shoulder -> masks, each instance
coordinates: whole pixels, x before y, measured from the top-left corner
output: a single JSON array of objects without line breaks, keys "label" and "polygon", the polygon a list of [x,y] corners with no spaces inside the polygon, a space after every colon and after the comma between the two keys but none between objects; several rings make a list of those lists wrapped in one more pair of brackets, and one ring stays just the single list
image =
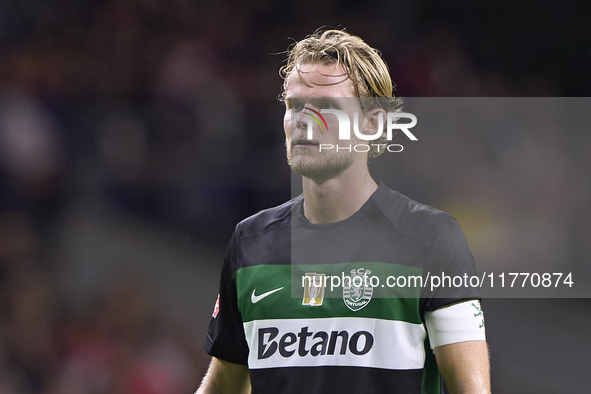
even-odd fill
[{"label": "shoulder", "polygon": [[455,219],[449,214],[445,212],[428,205],[420,203],[408,197],[381,184],[377,193],[372,196],[372,201],[377,214],[382,216],[381,220],[398,233],[422,242],[430,243],[441,228],[445,225],[456,223]]},{"label": "shoulder", "polygon": [[238,242],[238,240],[246,238],[266,232],[274,228],[291,225],[290,224],[291,213],[294,207],[301,203],[303,199],[303,196],[299,196],[278,206],[262,210],[255,214],[243,220],[237,224],[234,235]]}]

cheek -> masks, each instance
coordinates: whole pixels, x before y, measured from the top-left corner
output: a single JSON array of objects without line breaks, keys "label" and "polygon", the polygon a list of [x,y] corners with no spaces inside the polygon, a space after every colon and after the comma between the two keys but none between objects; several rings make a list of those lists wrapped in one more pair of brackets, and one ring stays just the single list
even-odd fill
[{"label": "cheek", "polygon": [[284,129],[287,140],[291,138],[291,114],[287,110],[284,116]]},{"label": "cheek", "polygon": [[[329,116],[325,116],[325,119],[327,124],[327,128],[324,133],[325,134],[330,138],[338,138],[339,134],[339,123],[337,118],[333,115],[327,115]],[[351,134],[352,132],[352,120],[351,122]]]}]

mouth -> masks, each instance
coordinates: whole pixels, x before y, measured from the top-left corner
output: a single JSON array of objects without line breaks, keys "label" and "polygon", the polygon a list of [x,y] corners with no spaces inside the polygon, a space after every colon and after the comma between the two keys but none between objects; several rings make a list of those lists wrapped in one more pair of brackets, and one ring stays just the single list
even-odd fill
[{"label": "mouth", "polygon": [[319,142],[315,141],[316,140],[301,139],[297,139],[292,142],[292,148],[295,147],[308,147],[319,146]]}]

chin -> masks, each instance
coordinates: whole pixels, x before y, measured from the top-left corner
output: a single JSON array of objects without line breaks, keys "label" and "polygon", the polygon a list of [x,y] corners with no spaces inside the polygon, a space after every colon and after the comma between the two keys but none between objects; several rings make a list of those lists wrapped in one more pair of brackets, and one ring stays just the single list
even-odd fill
[{"label": "chin", "polygon": [[327,163],[321,163],[304,160],[300,160],[303,158],[296,158],[299,160],[292,160],[291,165],[292,171],[304,177],[317,180],[324,180],[336,177],[338,175],[347,169],[350,166],[345,164],[337,165],[327,165]]}]

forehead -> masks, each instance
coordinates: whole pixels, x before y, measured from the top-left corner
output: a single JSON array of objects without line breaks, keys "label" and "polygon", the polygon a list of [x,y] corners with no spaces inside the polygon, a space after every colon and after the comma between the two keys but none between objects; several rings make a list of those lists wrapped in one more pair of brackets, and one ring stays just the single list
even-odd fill
[{"label": "forehead", "polygon": [[342,65],[332,64],[313,63],[311,64],[298,64],[289,75],[286,82],[286,97],[354,97],[354,92],[351,81],[348,77]]}]

